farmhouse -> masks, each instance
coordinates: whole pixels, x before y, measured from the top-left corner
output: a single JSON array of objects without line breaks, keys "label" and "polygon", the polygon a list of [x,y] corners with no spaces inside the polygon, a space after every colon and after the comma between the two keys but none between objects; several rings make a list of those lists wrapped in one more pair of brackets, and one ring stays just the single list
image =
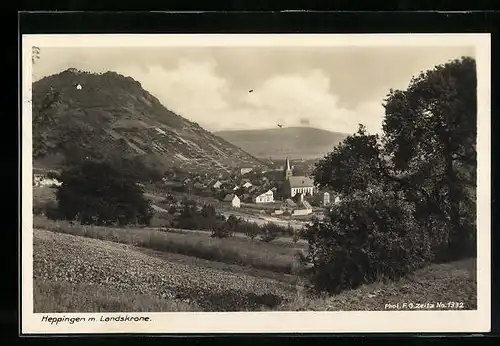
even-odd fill
[{"label": "farmhouse", "polygon": [[258,194],[253,198],[253,202],[258,204],[259,203],[273,203],[274,201],[274,195],[272,191],[270,190],[269,190],[266,192]]}]

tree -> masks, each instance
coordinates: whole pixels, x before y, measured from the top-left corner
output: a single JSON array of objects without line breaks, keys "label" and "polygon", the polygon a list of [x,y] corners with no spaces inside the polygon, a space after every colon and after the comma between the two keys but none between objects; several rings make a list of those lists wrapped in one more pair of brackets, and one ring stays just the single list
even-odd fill
[{"label": "tree", "polygon": [[384,134],[385,152],[390,155],[395,172],[406,174],[412,185],[422,187],[428,192],[425,202],[433,207],[434,213],[440,212],[447,221],[449,245],[450,251],[457,255],[474,252],[476,247],[475,240],[476,141],[477,97],[476,62],[471,58],[463,58],[436,67],[413,78],[407,90],[391,90],[384,105],[386,114],[383,126]]},{"label": "tree", "polygon": [[365,127],[360,124],[357,132],[353,135],[349,136],[322,159],[318,161],[315,167],[314,174],[315,182],[322,188],[329,188],[340,194],[348,194],[356,190],[365,190],[370,183],[380,183],[384,178],[380,144],[378,135],[368,135]]},{"label": "tree", "polygon": [[469,57],[436,67],[413,78],[407,90],[391,90],[385,101],[385,115],[382,138],[368,134],[362,124],[356,134],[349,136],[327,156],[318,162],[315,169],[315,180],[322,187],[328,187],[345,196],[355,191],[366,189],[369,184],[384,185],[403,190],[408,200],[415,204],[415,211],[422,226],[435,230],[434,239],[436,246],[444,249],[442,242],[447,242],[446,251],[453,257],[473,255],[476,248],[475,232],[476,128],[476,76],[475,61]]},{"label": "tree", "polygon": [[395,279],[428,263],[433,257],[430,239],[428,233],[421,230],[414,214],[413,205],[405,199],[403,192],[379,186],[369,186],[368,190],[359,190],[347,196],[342,203],[333,207],[328,219],[324,221],[316,221],[301,232],[301,237],[308,241],[309,246],[306,261],[313,265],[307,272],[315,289],[337,293],[345,289],[355,288],[361,284],[371,282],[381,277]]},{"label": "tree", "polygon": [[117,224],[121,225],[130,224],[149,224],[152,214],[149,201],[144,198],[142,189],[132,180],[127,176],[122,174],[107,163],[85,162],[80,165],[64,170],[60,177],[62,184],[56,193],[58,204],[58,211],[61,218],[69,220],[76,220],[84,224],[108,225]]}]

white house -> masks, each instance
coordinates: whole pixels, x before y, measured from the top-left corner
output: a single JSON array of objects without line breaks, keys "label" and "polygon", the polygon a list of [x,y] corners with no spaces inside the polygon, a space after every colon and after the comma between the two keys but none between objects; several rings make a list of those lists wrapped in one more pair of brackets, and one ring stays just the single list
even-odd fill
[{"label": "white house", "polygon": [[220,180],[218,180],[211,186],[215,189],[219,189],[221,187],[222,183],[221,184]]},{"label": "white house", "polygon": [[251,172],[254,169],[252,168],[241,168],[240,170],[240,174],[243,175],[244,175]]},{"label": "white house", "polygon": [[233,194],[227,194],[223,200],[225,202],[231,202],[231,206],[234,208],[240,208],[240,199],[237,195]]},{"label": "white house", "polygon": [[233,208],[240,208],[240,202],[241,202],[239,197],[236,195],[234,195],[233,200],[232,198],[231,204]]},{"label": "white house", "polygon": [[267,192],[260,194],[259,194],[253,198],[255,204],[256,203],[273,203],[274,201],[274,194],[272,190],[268,190]]},{"label": "white house", "polygon": [[242,186],[245,188],[250,188],[252,185],[253,184],[249,182],[245,182]]},{"label": "white house", "polygon": [[311,178],[303,176],[290,176],[287,181],[287,192],[290,197],[294,197],[296,194],[301,193],[304,195],[314,195],[314,182]]}]

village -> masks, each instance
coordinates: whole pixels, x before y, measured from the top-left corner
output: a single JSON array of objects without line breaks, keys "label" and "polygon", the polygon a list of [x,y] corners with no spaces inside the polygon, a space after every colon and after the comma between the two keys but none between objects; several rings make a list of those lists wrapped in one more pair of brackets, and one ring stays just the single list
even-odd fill
[{"label": "village", "polygon": [[[321,191],[315,186],[314,181],[308,174],[295,175],[294,171],[304,171],[293,166],[288,157],[284,164],[267,170],[263,170],[256,167],[246,167],[235,169],[231,172],[209,175],[182,171],[176,168],[166,172],[160,182],[151,182],[147,184],[138,183],[145,191],[145,196],[152,200],[152,207],[157,217],[153,219],[153,227],[160,227],[169,226],[165,221],[174,217],[178,217],[186,204],[194,200],[200,210],[205,205],[213,206],[216,211],[227,218],[233,215],[241,219],[261,225],[269,223],[300,230],[314,218],[320,219],[324,217],[324,211],[333,203],[339,203],[339,197],[332,198],[331,191]],[[39,187],[57,187],[61,185],[55,172],[44,173],[35,170],[33,184]],[[164,214],[171,214],[170,218]]]},{"label": "village", "polygon": [[163,178],[161,191],[177,198],[171,198],[172,203],[167,204],[164,208],[181,207],[181,202],[175,202],[181,195],[185,199],[197,200],[202,204],[212,205],[226,216],[234,215],[261,224],[268,222],[291,226],[297,229],[301,228],[314,217],[323,218],[325,208],[328,208],[331,204],[339,201],[338,196],[333,199],[330,191],[319,191],[311,177],[307,175],[294,175],[294,167],[287,158],[285,164],[274,169],[264,171],[254,168],[240,168],[228,174],[220,174],[213,176],[175,172]]}]

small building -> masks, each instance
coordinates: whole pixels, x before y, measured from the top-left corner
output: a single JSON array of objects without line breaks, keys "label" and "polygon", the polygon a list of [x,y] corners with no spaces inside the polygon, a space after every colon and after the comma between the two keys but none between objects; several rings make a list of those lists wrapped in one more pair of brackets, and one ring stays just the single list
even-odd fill
[{"label": "small building", "polygon": [[241,202],[238,196],[234,194],[230,194],[226,195],[223,201],[226,202],[230,202],[232,207],[235,208],[240,208],[240,202]]},{"label": "small building", "polygon": [[244,175],[251,172],[254,169],[252,168],[241,168],[240,170],[240,174],[243,175]]},{"label": "small building", "polygon": [[280,208],[282,212],[285,212],[292,213],[295,207],[296,209],[297,205],[292,199],[288,198],[282,204]]},{"label": "small building", "polygon": [[222,185],[221,181],[219,180],[217,180],[212,186],[212,188],[217,189],[219,189]]},{"label": "small building", "polygon": [[312,214],[313,210],[312,206],[306,201],[304,200],[298,204],[298,207],[293,210],[292,216],[301,216],[308,215]]},{"label": "small building", "polygon": [[258,204],[261,203],[273,203],[274,201],[274,195],[272,191],[270,190],[266,191],[266,192],[258,194],[253,198],[253,202]]},{"label": "small building", "polygon": [[323,197],[323,206],[328,206],[330,203],[330,194],[328,192],[324,192]]},{"label": "small building", "polygon": [[234,194],[233,200],[232,198],[231,204],[233,208],[240,208],[240,203],[241,201],[239,197],[235,195]]},{"label": "small building", "polygon": [[251,182],[246,182],[241,186],[248,189],[249,188],[253,186]]}]

